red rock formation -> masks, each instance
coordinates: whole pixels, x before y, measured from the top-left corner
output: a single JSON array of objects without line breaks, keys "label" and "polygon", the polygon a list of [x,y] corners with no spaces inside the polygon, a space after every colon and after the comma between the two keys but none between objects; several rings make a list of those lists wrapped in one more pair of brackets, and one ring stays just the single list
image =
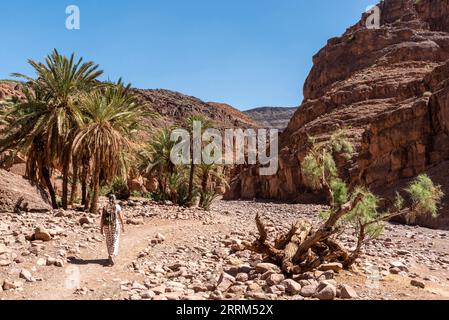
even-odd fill
[{"label": "red rock formation", "polygon": [[449,73],[449,1],[420,0],[387,0],[379,4],[381,11],[381,29],[369,29],[365,28],[366,13],[360,22],[346,31],[341,37],[330,39],[325,47],[313,57],[314,66],[304,85],[304,102],[291,120],[287,129],[281,137],[280,170],[276,176],[259,177],[253,167],[245,169],[234,183],[229,197],[251,198],[256,197],[284,200],[295,200],[304,192],[300,163],[306,153],[307,136],[325,137],[338,128],[345,127],[350,128],[357,153],[352,164],[342,169],[352,183],[362,183],[375,189],[393,185],[401,179],[413,177],[449,159],[449,84],[447,80]]},{"label": "red rock formation", "polygon": [[36,186],[32,185],[29,181],[18,175],[0,169],[0,214],[6,212],[13,212],[18,210],[25,211],[43,212],[51,210],[51,206],[46,192]]},{"label": "red rock formation", "polygon": [[19,99],[24,98],[24,94],[21,90],[21,86],[19,83],[12,81],[0,81],[0,102],[9,98],[14,97],[21,98]]}]

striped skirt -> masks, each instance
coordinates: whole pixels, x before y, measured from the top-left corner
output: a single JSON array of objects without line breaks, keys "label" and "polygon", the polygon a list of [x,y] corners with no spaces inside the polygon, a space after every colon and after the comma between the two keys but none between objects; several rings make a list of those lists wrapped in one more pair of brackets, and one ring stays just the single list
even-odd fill
[{"label": "striped skirt", "polygon": [[109,225],[104,227],[104,231],[106,239],[107,248],[109,256],[118,256],[119,252],[119,247],[120,237],[121,231],[119,222],[114,225]]}]

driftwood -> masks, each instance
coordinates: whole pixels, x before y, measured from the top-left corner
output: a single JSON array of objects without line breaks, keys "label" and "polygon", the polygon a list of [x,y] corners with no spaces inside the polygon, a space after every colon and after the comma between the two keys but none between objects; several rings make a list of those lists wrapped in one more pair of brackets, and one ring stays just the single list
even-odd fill
[{"label": "driftwood", "polygon": [[339,220],[351,211],[362,199],[361,195],[340,207],[340,209],[335,211],[323,225],[314,232],[311,222],[301,219],[296,222],[287,233],[275,240],[274,244],[269,243],[267,230],[259,214],[256,217],[256,224],[259,232],[259,236],[253,243],[245,242],[244,245],[246,249],[262,255],[269,260],[279,265],[286,274],[299,274],[319,268],[322,264],[334,262],[341,263],[343,267],[349,267],[354,263],[361,253],[361,246],[351,253],[347,252],[342,245],[332,238],[339,230],[337,226]]}]

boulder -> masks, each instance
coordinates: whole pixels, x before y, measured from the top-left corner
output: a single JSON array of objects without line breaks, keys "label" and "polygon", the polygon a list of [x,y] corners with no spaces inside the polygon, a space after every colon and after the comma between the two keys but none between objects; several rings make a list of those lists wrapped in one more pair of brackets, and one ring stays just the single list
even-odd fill
[{"label": "boulder", "polygon": [[235,282],[235,278],[228,274],[224,272],[223,272],[220,277],[218,281],[217,290],[221,291],[219,292],[224,292],[228,290]]},{"label": "boulder", "polygon": [[415,287],[417,287],[423,289],[426,287],[425,283],[421,281],[414,279],[412,280],[411,281],[411,285]]},{"label": "boulder", "polygon": [[52,237],[47,229],[42,226],[40,226],[35,229],[33,238],[34,240],[49,241],[53,238]]},{"label": "boulder", "polygon": [[32,277],[31,272],[26,269],[22,269],[20,273],[20,278],[22,278],[26,280],[28,282],[35,282],[35,279]]},{"label": "boulder", "polygon": [[335,299],[337,294],[337,290],[335,286],[325,281],[322,281],[318,286],[316,291],[314,295],[314,297],[320,300],[333,300]]},{"label": "boulder", "polygon": [[300,291],[300,295],[307,298],[310,297],[314,296],[315,292],[316,294],[317,286],[313,285],[306,285],[308,286],[303,286]]},{"label": "boulder", "polygon": [[283,281],[282,284],[285,288],[285,291],[291,295],[296,295],[300,293],[301,291],[301,285],[297,282],[291,279],[287,279]]},{"label": "boulder", "polygon": [[0,168],[0,212],[14,212],[18,211],[31,212],[49,212],[52,208],[49,199],[45,191],[33,184],[29,181],[18,175],[6,171]]},{"label": "boulder", "polygon": [[358,298],[358,294],[357,293],[351,286],[347,285],[341,285],[339,288],[339,298],[344,299],[354,299]]},{"label": "boulder", "polygon": [[92,219],[87,216],[84,216],[79,219],[79,223],[81,226],[85,224],[89,225],[94,223],[93,219]]}]

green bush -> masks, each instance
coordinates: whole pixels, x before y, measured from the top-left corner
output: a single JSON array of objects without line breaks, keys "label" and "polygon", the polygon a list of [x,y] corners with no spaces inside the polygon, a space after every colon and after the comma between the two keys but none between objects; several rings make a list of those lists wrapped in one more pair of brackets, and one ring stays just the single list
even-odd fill
[{"label": "green bush", "polygon": [[438,217],[438,206],[444,196],[440,186],[436,186],[430,178],[426,175],[420,175],[412,182],[406,190],[409,194],[411,198],[412,202],[411,212],[407,217],[407,222],[412,224],[416,222],[417,215],[424,214],[430,214],[434,217]]},{"label": "green bush", "polygon": [[112,194],[115,195],[118,200],[127,200],[130,198],[131,194],[126,181],[124,179],[120,178],[115,178],[108,187],[105,188],[106,195]]},{"label": "green bush", "polygon": [[215,192],[205,192],[201,194],[201,198],[202,200],[200,204],[200,207],[207,211],[210,211],[212,203],[217,199],[220,195]]},{"label": "green bush", "polygon": [[151,199],[152,201],[153,197],[152,193],[148,192],[144,192],[135,191],[131,192],[131,197],[136,198],[140,198]]}]

